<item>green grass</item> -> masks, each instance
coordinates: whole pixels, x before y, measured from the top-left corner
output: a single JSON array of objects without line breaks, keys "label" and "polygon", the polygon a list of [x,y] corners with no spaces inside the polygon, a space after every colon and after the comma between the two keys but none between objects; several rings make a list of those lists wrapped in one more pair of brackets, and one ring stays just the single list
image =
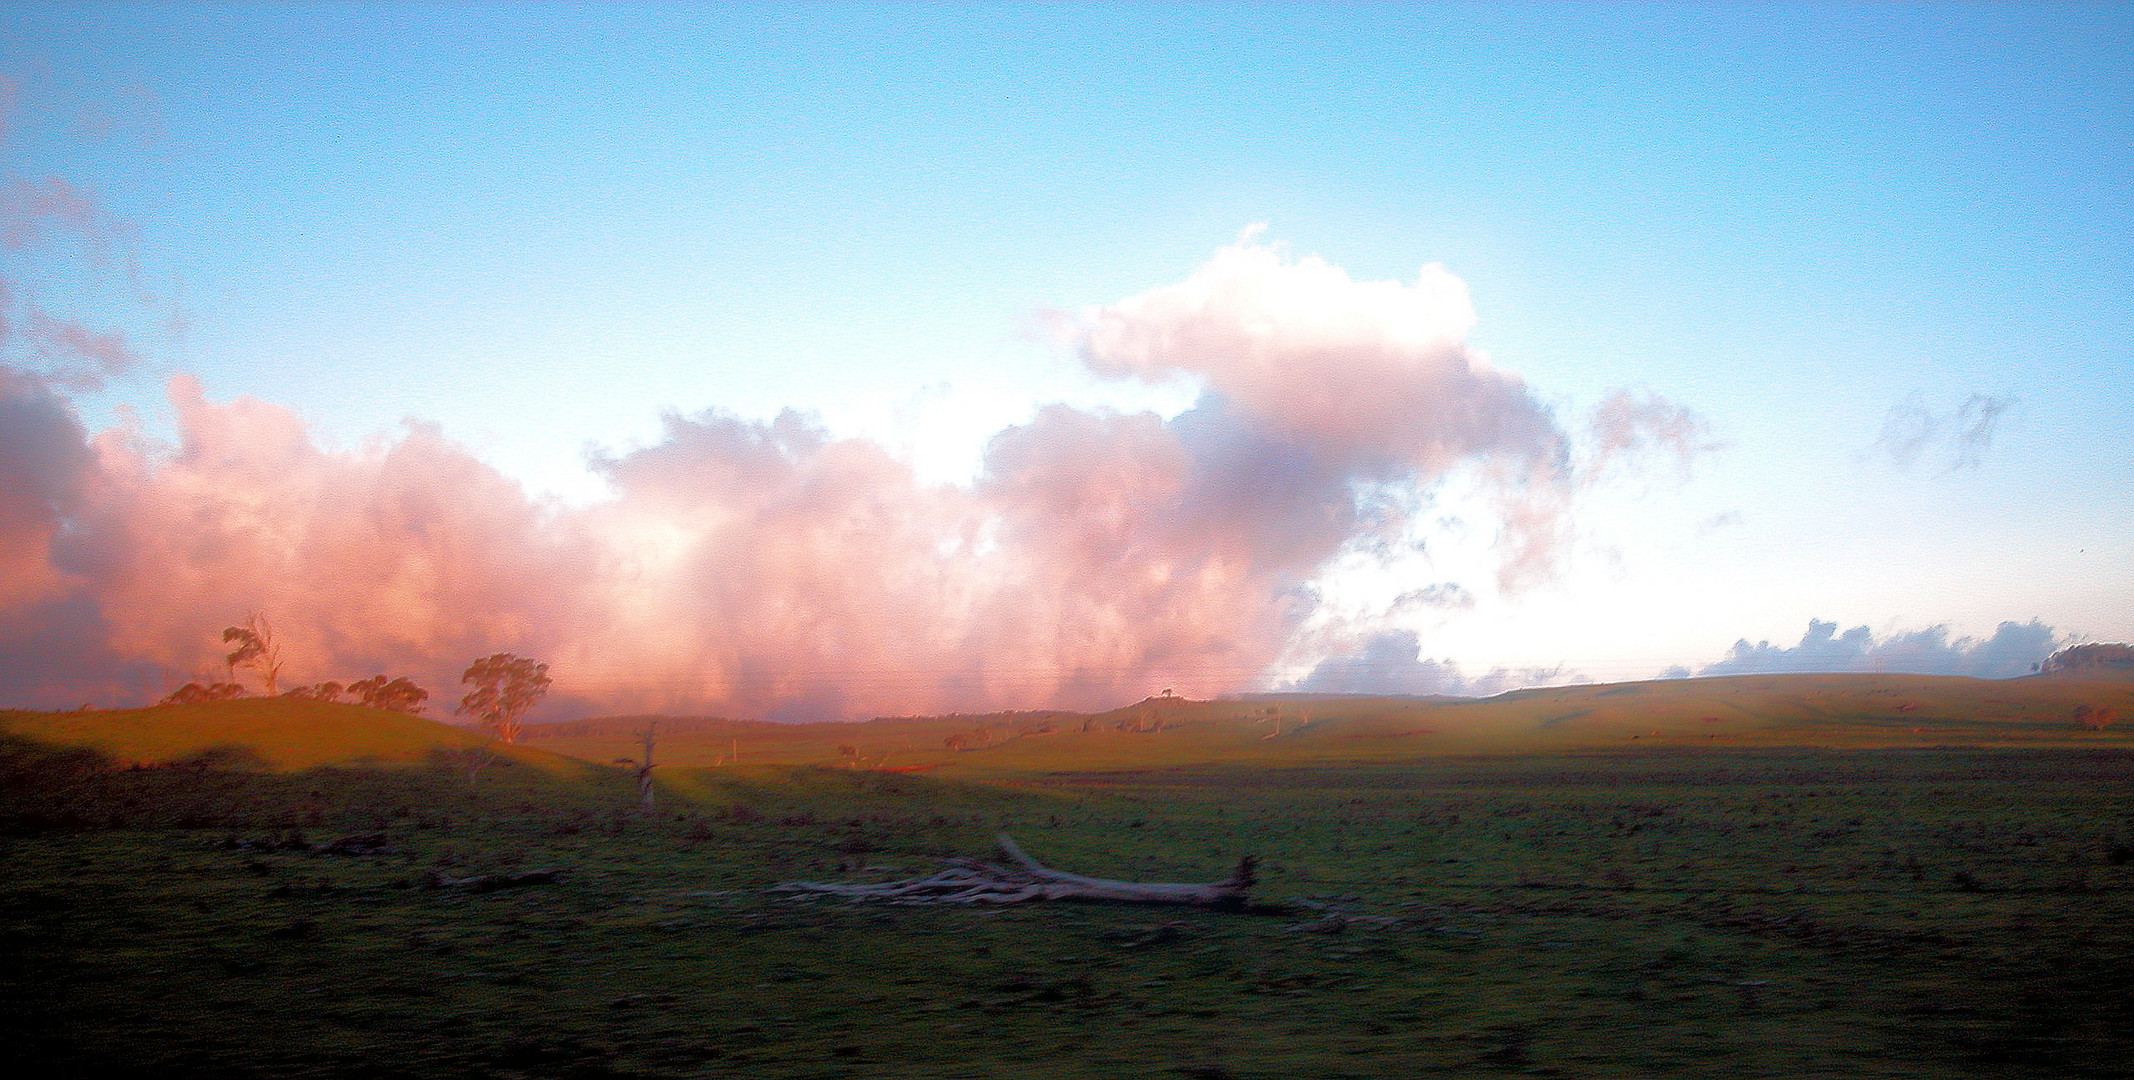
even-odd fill
[{"label": "green grass", "polygon": [[[107,714],[6,714],[0,745],[0,1011],[11,1058],[38,1075],[548,1077],[1269,1077],[1556,1076],[2109,1077],[2134,1052],[2134,755],[2121,730],[2072,724],[2076,707],[2124,709],[2125,685],[2036,680],[2005,684],[1870,677],[1702,681],[1538,691],[1471,705],[1373,701],[1294,703],[1280,738],[1239,703],[1152,702],[1102,717],[998,717],[987,748],[947,752],[943,733],[976,731],[976,718],[916,719],[837,727],[669,723],[655,815],[638,813],[632,778],[610,765],[638,721],[589,722],[529,750],[493,747],[464,730],[374,711],[269,701]],[[1210,881],[1257,853],[1268,911],[1239,913],[1068,904],[977,910],[858,905],[765,892],[780,880],[891,880],[986,851],[1002,829],[1053,866],[1106,877]],[[427,882],[544,868],[567,869],[560,882],[477,893]],[[840,737],[876,763],[884,746],[918,773],[836,767]],[[384,855],[326,855],[318,842],[351,833],[384,833]],[[742,745],[741,764],[693,765],[692,743]],[[1734,709],[1737,744],[1700,735],[1720,704]],[[1296,897],[1362,917],[1339,931]],[[1904,745],[1912,727],[1939,727],[1944,745]]]},{"label": "green grass", "polygon": [[[2083,750],[1668,751],[1275,768],[1241,765],[1026,775],[1009,784],[804,767],[677,771],[654,818],[633,812],[634,788],[617,769],[576,778],[508,765],[468,777],[445,768],[325,768],[294,772],[101,768],[81,755],[17,742],[4,787],[9,835],[0,862],[0,988],[14,1056],[46,1076],[127,1066],[163,1076],[763,1076],[2104,1076],[2122,1075],[2134,1004],[2134,756]],[[1103,876],[1179,880],[1219,878],[1241,851],[1263,856],[1264,898],[1310,897],[1396,923],[1311,933],[1317,914],[1236,914],[1070,905],[977,911],[851,905],[763,893],[781,879],[884,879],[928,870],[945,854],[981,854],[1001,828],[1051,864]],[[343,831],[384,831],[395,851],[373,858],[230,848],[296,827],[316,841]],[[419,887],[426,873],[454,876],[567,866],[561,883],[477,894]],[[131,819],[100,822],[67,809],[130,803]]]}]

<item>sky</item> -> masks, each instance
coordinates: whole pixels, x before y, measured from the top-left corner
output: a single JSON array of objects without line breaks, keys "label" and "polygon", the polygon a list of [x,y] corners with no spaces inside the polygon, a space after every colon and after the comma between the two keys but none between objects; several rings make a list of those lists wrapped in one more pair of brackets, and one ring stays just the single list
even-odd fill
[{"label": "sky", "polygon": [[1767,670],[1913,670],[2009,677],[2067,643],[2134,637],[2134,9],[2125,5],[233,6],[10,5],[0,20],[0,707],[141,703],[225,670],[220,629],[263,612],[284,644],[284,683],[408,673],[447,711],[467,662],[503,650],[551,663],[550,715],[660,709],[788,719],[1121,704],[1168,688],[1198,696],[1277,690],[1485,693],[1537,683]]}]

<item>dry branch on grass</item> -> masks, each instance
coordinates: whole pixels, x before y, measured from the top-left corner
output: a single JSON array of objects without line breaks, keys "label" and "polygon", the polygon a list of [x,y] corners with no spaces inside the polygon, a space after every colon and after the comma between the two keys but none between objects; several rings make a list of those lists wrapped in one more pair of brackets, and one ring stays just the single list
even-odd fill
[{"label": "dry branch on grass", "polygon": [[434,872],[426,875],[423,883],[425,888],[453,888],[476,892],[487,892],[502,889],[554,883],[567,871],[561,867],[516,873],[488,874],[459,878],[448,877]]},{"label": "dry branch on grass", "polygon": [[1018,865],[1012,866],[967,859],[950,859],[948,868],[931,875],[886,883],[854,884],[796,881],[775,886],[772,891],[834,895],[856,900],[874,900],[910,904],[1003,904],[1045,900],[1078,900],[1146,904],[1173,904],[1225,908],[1243,907],[1255,878],[1256,857],[1244,855],[1229,878],[1209,883],[1154,883],[1100,879],[1050,869],[1023,852],[1006,832],[998,836],[1001,851]]}]

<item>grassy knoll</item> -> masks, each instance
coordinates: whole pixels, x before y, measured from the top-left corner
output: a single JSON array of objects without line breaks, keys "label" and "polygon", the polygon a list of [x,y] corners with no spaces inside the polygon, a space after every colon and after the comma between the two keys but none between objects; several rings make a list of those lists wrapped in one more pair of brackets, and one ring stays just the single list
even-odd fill
[{"label": "grassy knoll", "polygon": [[[0,1012],[11,1057],[45,1076],[93,1075],[124,1065],[157,1076],[731,1077],[2123,1076],[2134,1039],[2134,750],[2066,724],[2074,698],[2002,722],[2066,727],[2065,745],[1787,747],[1690,745],[1366,757],[1359,739],[1222,735],[1214,718],[1137,733],[1069,719],[910,774],[777,762],[779,739],[800,756],[817,732],[768,730],[739,766],[662,768],[659,814],[637,813],[634,783],[618,768],[509,757],[471,771],[459,756],[332,754],[275,768],[275,753],[137,755],[29,739],[18,716],[0,743]],[[980,855],[1003,828],[1052,866],[1154,881],[1219,878],[1243,851],[1261,855],[1264,899],[1308,901],[1254,914],[1061,904],[978,911],[845,904],[763,892],[782,879],[881,880],[928,871],[945,855]],[[569,871],[553,882],[479,892],[449,881],[549,868]],[[1920,687],[1888,715],[1974,716]],[[382,836],[383,853],[338,853],[323,842],[349,833]],[[962,719],[903,722],[912,738],[975,726]],[[1512,702],[1539,715],[1567,706],[1546,692]]]}]

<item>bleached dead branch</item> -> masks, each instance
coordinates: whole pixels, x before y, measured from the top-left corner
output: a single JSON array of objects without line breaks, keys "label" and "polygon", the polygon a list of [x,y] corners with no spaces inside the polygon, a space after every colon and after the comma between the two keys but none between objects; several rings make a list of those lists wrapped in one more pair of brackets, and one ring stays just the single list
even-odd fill
[{"label": "bleached dead branch", "polygon": [[1175,904],[1223,908],[1242,907],[1255,880],[1256,857],[1245,855],[1229,878],[1209,883],[1155,883],[1101,879],[1050,869],[1024,852],[1007,833],[998,835],[999,847],[1016,865],[953,858],[946,869],[927,876],[883,883],[838,883],[795,881],[775,886],[772,891],[834,895],[856,900],[911,904],[1006,904],[1045,900],[1076,900],[1144,904]]}]

